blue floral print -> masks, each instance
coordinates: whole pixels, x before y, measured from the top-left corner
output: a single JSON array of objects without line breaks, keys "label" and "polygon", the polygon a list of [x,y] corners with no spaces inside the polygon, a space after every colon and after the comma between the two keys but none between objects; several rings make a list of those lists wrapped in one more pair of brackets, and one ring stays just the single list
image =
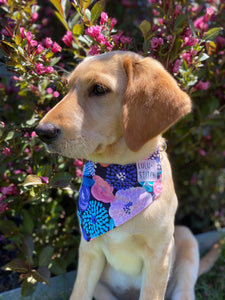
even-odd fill
[{"label": "blue floral print", "polygon": [[112,220],[110,225],[109,223],[110,219],[111,219],[106,208],[104,207],[102,202],[98,201],[91,201],[90,200],[88,209],[82,214],[82,225],[84,232],[85,230],[86,236],[90,239],[94,238],[105,233],[105,232],[109,231],[112,226]]},{"label": "blue floral print", "polygon": [[83,185],[82,184],[79,192],[78,205],[80,210],[83,211],[87,209],[89,205],[89,202],[91,194],[89,187]]},{"label": "blue floral print", "polygon": [[91,161],[87,161],[84,166],[83,172],[83,176],[93,176],[95,175],[96,163]]},{"label": "blue floral print", "polygon": [[117,190],[121,189],[125,190],[133,186],[137,180],[137,172],[135,167],[136,166],[131,164],[127,165],[122,165],[112,164],[107,167],[106,175],[105,180]]}]

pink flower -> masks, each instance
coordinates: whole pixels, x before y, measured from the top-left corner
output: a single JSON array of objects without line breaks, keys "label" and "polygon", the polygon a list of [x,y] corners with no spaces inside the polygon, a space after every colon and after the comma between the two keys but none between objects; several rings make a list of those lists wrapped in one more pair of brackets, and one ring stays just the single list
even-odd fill
[{"label": "pink flower", "polygon": [[41,176],[41,179],[43,183],[48,184],[49,182],[49,178],[47,177]]},{"label": "pink flower", "polygon": [[[0,213],[3,213],[8,210],[8,208],[7,203],[2,203],[0,202]],[[0,199],[0,201],[3,200],[5,197],[2,196]]]},{"label": "pink flower", "polygon": [[100,21],[100,25],[104,25],[108,20],[108,16],[107,13],[103,12],[102,11]]},{"label": "pink flower", "polygon": [[179,14],[182,9],[182,6],[180,4],[176,6],[174,14],[176,16]]},{"label": "pink flower", "polygon": [[46,69],[43,65],[42,63],[37,63],[36,66],[36,73],[39,75],[45,73],[45,69]]},{"label": "pink flower", "polygon": [[225,38],[221,36],[217,36],[216,40],[218,48],[220,49],[224,47],[225,43]]},{"label": "pink flower", "polygon": [[83,162],[81,160],[77,159],[76,158],[73,162],[74,165],[78,167],[82,167],[83,166]]},{"label": "pink flower", "polygon": [[192,36],[187,36],[189,37],[185,37],[184,40],[183,45],[182,43],[183,48],[185,46],[191,46],[195,45],[198,41],[198,39],[197,39]]},{"label": "pink flower", "polygon": [[173,73],[175,73],[179,72],[179,69],[182,63],[182,60],[178,59],[177,59],[174,64],[173,69]]},{"label": "pink flower", "polygon": [[32,170],[31,166],[28,166],[26,171],[27,171],[28,174],[32,174]]},{"label": "pink flower", "polygon": [[5,126],[5,123],[2,121],[0,121],[0,123],[4,129]]},{"label": "pink flower", "polygon": [[159,43],[159,42],[158,38],[154,37],[153,37],[151,41],[151,46],[153,49],[158,47]]},{"label": "pink flower", "polygon": [[111,21],[111,25],[110,29],[113,29],[116,24],[117,24],[117,20],[114,18],[112,18]]},{"label": "pink flower", "polygon": [[26,36],[28,43],[28,45],[31,41],[33,37],[32,33],[29,31],[27,33],[26,31]]},{"label": "pink flower", "polygon": [[37,135],[35,131],[34,130],[31,134],[32,139],[33,138],[38,136]]},{"label": "pink flower", "polygon": [[29,132],[25,132],[24,137],[29,138],[30,137]]},{"label": "pink flower", "polygon": [[1,187],[1,193],[4,195],[13,195],[18,194],[18,191],[16,186],[12,183],[13,184],[8,185],[10,186],[5,187]]},{"label": "pink flower", "polygon": [[95,182],[91,189],[91,193],[96,199],[105,203],[110,203],[116,200],[115,196],[113,194],[113,190],[114,188],[106,181],[99,176],[97,175],[96,174],[93,178],[93,179]]},{"label": "pink flower", "polygon": [[54,72],[54,68],[50,66],[46,67],[45,71],[47,74],[52,73]]},{"label": "pink flower", "polygon": [[35,153],[36,152],[39,152],[40,150],[40,146],[36,145],[34,148]]},{"label": "pink flower", "polygon": [[120,45],[120,39],[121,35],[114,35],[112,36],[113,42],[116,46],[118,46]]},{"label": "pink flower", "polygon": [[88,28],[87,28],[85,32],[85,34],[89,35],[90,36],[95,39],[98,39],[99,35],[100,35],[103,28],[99,26],[92,26]]},{"label": "pink flower", "polygon": [[76,175],[78,178],[82,178],[83,174],[82,176],[82,171],[78,169],[76,169]]},{"label": "pink flower", "polygon": [[1,152],[7,156],[10,156],[11,155],[11,151],[10,148],[6,147],[5,148],[5,149]]},{"label": "pink flower", "polygon": [[206,154],[205,150],[201,149],[198,149],[199,154],[202,156],[206,156]]},{"label": "pink flower", "polygon": [[169,42],[171,43],[173,40],[173,36],[171,35],[169,35],[166,37]]},{"label": "pink flower", "polygon": [[207,7],[206,9],[206,13],[204,17],[205,22],[208,22],[211,18],[211,17],[214,13],[214,9],[211,7]]},{"label": "pink flower", "polygon": [[204,82],[200,80],[195,86],[195,88],[197,88],[199,90],[207,90],[210,86],[210,82],[208,81]]},{"label": "pink flower", "polygon": [[52,48],[52,52],[54,53],[63,51],[62,50],[62,48],[57,44],[59,43],[54,42]]},{"label": "pink flower", "polygon": [[182,58],[187,62],[185,63],[190,64],[192,61],[192,57],[190,53],[188,52],[184,52],[186,53],[182,53]]},{"label": "pink flower", "polygon": [[53,97],[56,98],[59,96],[59,92],[58,91],[54,91],[53,93]]},{"label": "pink flower", "polygon": [[20,27],[20,35],[22,39],[24,38],[25,34],[24,33],[25,29],[22,27]]},{"label": "pink flower", "polygon": [[53,42],[51,38],[47,37],[46,36],[45,43],[46,48],[48,48],[52,46]]},{"label": "pink flower", "polygon": [[129,45],[132,40],[133,39],[128,37],[122,36],[121,36],[120,40],[122,44],[122,45],[126,45],[124,44]]},{"label": "pink flower", "polygon": [[208,24],[205,22],[204,17],[205,16],[202,16],[198,18],[194,21],[194,26],[199,29],[203,32],[207,31],[208,27]]},{"label": "pink flower", "polygon": [[8,0],[0,0],[0,4],[7,5],[8,7]]},{"label": "pink flower", "polygon": [[91,44],[90,49],[88,53],[90,55],[98,55],[100,52],[100,48],[96,45],[92,45]]},{"label": "pink flower", "polygon": [[37,41],[33,40],[32,39],[29,43],[31,47],[37,46]]},{"label": "pink flower", "polygon": [[40,44],[38,44],[36,52],[36,54],[40,54],[44,49],[44,47]]},{"label": "pink flower", "polygon": [[52,94],[53,93],[53,89],[49,87],[49,89],[48,87],[46,91],[48,94]]},{"label": "pink flower", "polygon": [[67,33],[63,36],[62,41],[67,45],[65,46],[71,47],[72,46],[73,36],[72,32],[71,31],[67,31]]},{"label": "pink flower", "polygon": [[38,18],[38,13],[36,12],[35,11],[32,15],[32,22],[34,23]]}]

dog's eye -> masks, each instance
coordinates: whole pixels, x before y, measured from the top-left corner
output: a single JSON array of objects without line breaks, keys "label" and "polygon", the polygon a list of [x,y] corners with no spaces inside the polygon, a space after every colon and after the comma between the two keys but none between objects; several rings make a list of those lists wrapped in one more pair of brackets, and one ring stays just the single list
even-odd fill
[{"label": "dog's eye", "polygon": [[96,84],[93,88],[92,93],[97,96],[101,96],[104,95],[109,92],[109,89],[99,84]]}]

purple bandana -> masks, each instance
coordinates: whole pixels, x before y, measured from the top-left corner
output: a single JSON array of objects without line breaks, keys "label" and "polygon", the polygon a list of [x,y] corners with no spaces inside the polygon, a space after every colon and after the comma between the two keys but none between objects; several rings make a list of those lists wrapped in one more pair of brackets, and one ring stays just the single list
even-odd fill
[{"label": "purple bandana", "polygon": [[87,161],[84,166],[82,184],[79,191],[78,210],[79,219],[83,235],[85,240],[89,241],[119,226],[135,216],[151,204],[162,192],[162,172],[159,149],[148,158],[133,164],[124,165],[112,164],[108,165]]}]

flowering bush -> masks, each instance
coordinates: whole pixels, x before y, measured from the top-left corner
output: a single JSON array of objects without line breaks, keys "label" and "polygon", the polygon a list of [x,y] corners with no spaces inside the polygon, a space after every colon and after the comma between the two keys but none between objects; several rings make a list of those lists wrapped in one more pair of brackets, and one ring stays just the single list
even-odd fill
[{"label": "flowering bush", "polygon": [[[1,64],[0,141],[1,152],[0,163],[0,230],[3,238],[8,240],[7,250],[17,249],[18,256],[6,265],[5,269],[19,272],[24,296],[32,293],[38,281],[49,283],[50,273],[60,274],[75,266],[79,233],[75,211],[83,161],[77,159],[72,160],[48,154],[36,136],[34,129],[40,119],[67,91],[66,72],[72,70],[80,60],[87,56],[115,50],[129,50],[158,59],[177,80],[182,88],[191,95],[193,102],[193,112],[170,130],[166,135],[168,139],[168,151],[172,161],[177,192],[180,200],[180,206],[177,216],[178,221],[189,224],[195,232],[221,227],[225,225],[224,210],[224,189],[225,171],[224,167],[225,147],[224,131],[225,83],[225,65],[224,61],[225,41],[222,30],[225,20],[225,1],[206,0],[186,1],[149,0],[109,1],[104,5],[103,1],[79,0],[63,0],[36,1],[32,0],[0,0],[1,46]],[[3,67],[7,65],[8,71]]]}]

